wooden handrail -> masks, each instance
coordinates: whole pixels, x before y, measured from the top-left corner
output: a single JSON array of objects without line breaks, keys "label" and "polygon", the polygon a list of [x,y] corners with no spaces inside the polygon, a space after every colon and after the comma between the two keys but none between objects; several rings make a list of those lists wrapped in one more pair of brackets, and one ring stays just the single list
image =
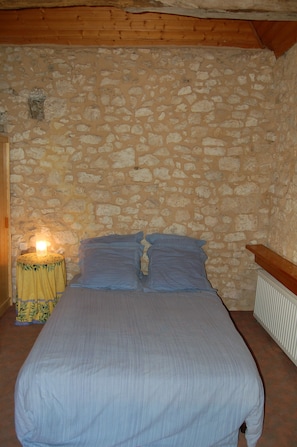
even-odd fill
[{"label": "wooden handrail", "polygon": [[246,245],[246,248],[250,251],[255,255],[255,262],[279,281],[295,294],[297,295],[297,265],[285,259],[267,247],[261,244],[256,244],[254,245]]}]

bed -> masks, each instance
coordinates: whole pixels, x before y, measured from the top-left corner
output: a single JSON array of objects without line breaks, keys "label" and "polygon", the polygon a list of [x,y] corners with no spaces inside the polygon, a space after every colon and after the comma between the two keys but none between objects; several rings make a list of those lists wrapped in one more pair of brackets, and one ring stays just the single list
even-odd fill
[{"label": "bed", "polygon": [[[255,447],[262,432],[264,396],[262,383],[255,363],[243,340],[235,328],[220,298],[207,280],[205,269],[206,256],[202,247],[204,242],[182,237],[153,234],[146,237],[151,245],[148,251],[149,269],[146,278],[141,275],[140,260],[143,252],[142,233],[122,240],[118,237],[89,239],[81,244],[80,255],[81,275],[69,285],[37,339],[18,376],[15,391],[15,422],[17,435],[23,447],[233,447],[237,446],[240,426],[246,424],[246,439],[248,447]],[[136,278],[128,273],[132,265],[136,273]]]}]

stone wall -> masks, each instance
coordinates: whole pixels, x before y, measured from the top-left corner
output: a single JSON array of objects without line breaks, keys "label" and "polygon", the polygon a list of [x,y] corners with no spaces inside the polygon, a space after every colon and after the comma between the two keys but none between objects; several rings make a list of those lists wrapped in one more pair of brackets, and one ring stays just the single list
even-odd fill
[{"label": "stone wall", "polygon": [[207,271],[211,282],[230,309],[252,309],[255,287],[255,268],[250,255],[245,248],[246,243],[265,243],[268,237],[272,179],[276,171],[276,151],[277,139],[273,74],[275,59],[270,51],[245,51],[230,49],[127,49],[12,47],[0,47],[0,127],[9,136],[11,155],[11,210],[13,265],[20,250],[20,243],[33,244],[35,232],[43,231],[47,236],[52,251],[64,251],[69,279],[78,272],[77,257],[79,240],[86,237],[111,233],[150,232],[168,232],[206,239]]},{"label": "stone wall", "polygon": [[291,261],[297,264],[297,233],[296,229],[297,215],[297,74],[296,70],[297,62],[297,46],[295,45],[292,49],[277,61],[274,72],[275,72],[276,110],[278,118],[277,123],[277,131],[280,136],[275,156],[277,163],[277,168],[274,173],[273,182],[273,190],[270,227],[268,237],[268,242],[272,249]]}]

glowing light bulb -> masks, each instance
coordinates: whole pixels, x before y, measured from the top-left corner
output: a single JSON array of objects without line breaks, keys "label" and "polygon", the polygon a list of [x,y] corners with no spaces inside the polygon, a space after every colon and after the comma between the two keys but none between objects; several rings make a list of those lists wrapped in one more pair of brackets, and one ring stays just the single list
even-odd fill
[{"label": "glowing light bulb", "polygon": [[45,256],[47,253],[47,242],[44,240],[37,240],[36,243],[36,252],[37,256]]}]

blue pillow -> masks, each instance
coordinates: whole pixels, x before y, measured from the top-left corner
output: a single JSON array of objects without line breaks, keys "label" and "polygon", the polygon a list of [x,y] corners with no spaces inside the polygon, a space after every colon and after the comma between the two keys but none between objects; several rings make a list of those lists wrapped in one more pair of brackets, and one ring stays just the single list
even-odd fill
[{"label": "blue pillow", "polygon": [[201,247],[205,245],[206,241],[197,239],[191,237],[172,234],[153,233],[146,236],[146,240],[151,244],[172,247],[176,247],[180,246],[188,249],[197,250],[197,248]]},{"label": "blue pillow", "polygon": [[71,287],[83,287],[97,289],[126,290],[140,290],[142,287],[140,279],[141,275],[140,266],[140,260],[143,252],[144,246],[135,242],[125,242],[119,243],[113,242],[112,244],[106,243],[91,245],[84,248],[80,258],[81,275],[71,283]]},{"label": "blue pillow", "polygon": [[143,232],[137,232],[139,233],[125,235],[113,234],[108,235],[85,239],[80,242],[81,247],[84,247],[98,243],[106,243],[111,244],[116,243],[120,243],[135,242],[140,243],[143,238],[144,234]]},{"label": "blue pillow", "polygon": [[207,256],[202,247],[206,242],[183,236],[179,236],[171,235],[174,237],[147,237],[148,242],[152,240],[153,244],[148,250],[149,264],[147,277],[144,281],[144,291],[148,292],[159,291],[167,292],[178,291],[215,291],[207,278],[205,267],[205,263]]}]

